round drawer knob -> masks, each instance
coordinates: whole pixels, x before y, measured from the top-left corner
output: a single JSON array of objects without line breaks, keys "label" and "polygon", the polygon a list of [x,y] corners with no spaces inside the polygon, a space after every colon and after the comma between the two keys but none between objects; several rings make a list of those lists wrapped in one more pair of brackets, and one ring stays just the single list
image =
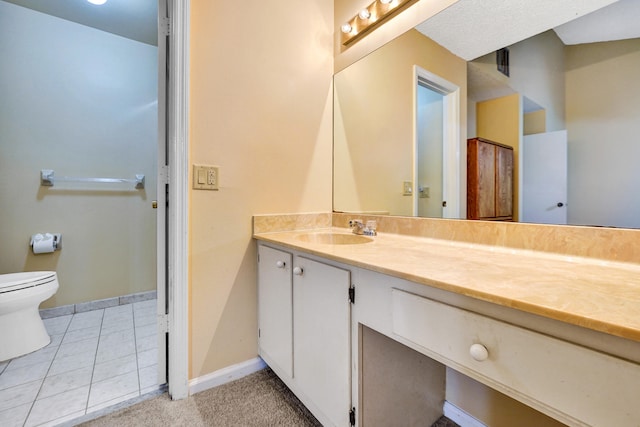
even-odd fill
[{"label": "round drawer knob", "polygon": [[473,359],[480,362],[485,360],[488,359],[489,354],[487,349],[484,345],[480,344],[473,344],[470,348],[470,354]]},{"label": "round drawer knob", "polygon": [[281,261],[277,261],[276,263],[276,267],[279,268],[284,268],[286,264],[284,263],[286,262]]},{"label": "round drawer knob", "polygon": [[303,273],[303,269],[300,267],[296,267],[293,269],[293,273],[296,275],[301,276]]}]

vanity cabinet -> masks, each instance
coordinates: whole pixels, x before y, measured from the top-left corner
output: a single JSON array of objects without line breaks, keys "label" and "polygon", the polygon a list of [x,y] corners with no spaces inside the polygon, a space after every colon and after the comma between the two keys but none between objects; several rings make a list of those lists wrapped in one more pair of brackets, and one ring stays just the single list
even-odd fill
[{"label": "vanity cabinet", "polygon": [[513,148],[508,146],[481,138],[472,138],[467,141],[467,219],[498,220],[513,220],[513,180],[514,158]]},{"label": "vanity cabinet", "polygon": [[258,286],[259,354],[274,371],[318,419],[323,425],[348,426],[351,407],[351,305],[349,300],[350,274],[348,270],[317,261],[295,253],[258,244]]},{"label": "vanity cabinet", "polygon": [[[259,354],[324,426],[350,426],[352,413],[356,425],[414,425],[417,418],[427,426],[439,417],[448,406],[445,400],[449,394],[448,377],[461,375],[471,378],[561,422],[573,426],[638,426],[640,407],[636,403],[640,388],[640,343],[478,299],[330,258],[336,254],[327,249],[328,260],[315,253],[259,242]],[[355,299],[349,290],[356,288]]]}]

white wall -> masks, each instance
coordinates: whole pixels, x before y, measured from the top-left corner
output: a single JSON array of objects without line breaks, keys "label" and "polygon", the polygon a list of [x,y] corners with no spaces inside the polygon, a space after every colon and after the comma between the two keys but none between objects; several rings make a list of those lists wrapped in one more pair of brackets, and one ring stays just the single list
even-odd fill
[{"label": "white wall", "polygon": [[564,68],[564,45],[554,32],[551,30],[509,46],[510,66],[510,76],[507,77],[497,71],[495,52],[472,61],[474,65],[498,81],[510,86],[513,90],[529,98],[546,110],[547,131],[565,130],[565,100],[564,93],[565,89]]},{"label": "white wall", "polygon": [[[43,307],[57,306],[155,289],[155,211],[151,209],[151,199],[155,198],[157,135],[157,48],[0,1],[0,206],[0,273],[45,269],[57,270],[61,288]],[[136,172],[146,174],[146,190],[132,190],[133,186],[118,184],[82,184],[58,183],[52,188],[40,187],[40,169],[53,169],[58,176],[133,177]],[[63,250],[54,254],[33,256],[28,247],[30,235],[37,232],[59,232],[63,234]]]},{"label": "white wall", "polygon": [[568,149],[568,220],[570,224],[601,225],[634,228],[640,228],[640,192],[637,187],[640,182],[640,168],[637,163],[640,158],[640,82],[638,78],[640,67],[640,38],[622,41],[570,46],[566,48],[567,67],[566,78]]}]

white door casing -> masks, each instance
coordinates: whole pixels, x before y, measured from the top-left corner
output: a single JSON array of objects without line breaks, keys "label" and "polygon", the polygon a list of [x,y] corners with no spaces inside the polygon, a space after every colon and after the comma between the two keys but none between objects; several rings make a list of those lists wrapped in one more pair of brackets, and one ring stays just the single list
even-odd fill
[{"label": "white door casing", "polygon": [[189,187],[188,148],[189,39],[190,23],[190,0],[167,0],[170,33],[168,39],[168,65],[167,106],[168,178],[170,193],[168,204],[167,248],[168,324],[169,335],[168,354],[168,392],[173,400],[188,398],[188,223],[188,191]]}]

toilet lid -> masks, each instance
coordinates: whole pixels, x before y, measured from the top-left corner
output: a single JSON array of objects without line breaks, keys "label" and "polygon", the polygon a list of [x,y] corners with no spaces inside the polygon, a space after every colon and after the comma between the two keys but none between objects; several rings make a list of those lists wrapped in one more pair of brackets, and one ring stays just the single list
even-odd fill
[{"label": "toilet lid", "polygon": [[37,272],[29,272],[6,274],[0,275],[0,293],[8,292],[17,290],[46,284],[51,282],[57,280],[56,272],[48,271],[41,271]]}]

